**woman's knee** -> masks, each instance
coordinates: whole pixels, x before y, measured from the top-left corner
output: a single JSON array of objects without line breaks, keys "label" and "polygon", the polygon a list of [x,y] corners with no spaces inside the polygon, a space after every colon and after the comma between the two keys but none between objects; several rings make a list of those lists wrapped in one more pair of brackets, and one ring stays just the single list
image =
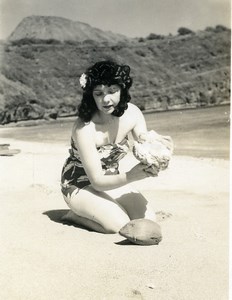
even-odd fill
[{"label": "woman's knee", "polygon": [[72,194],[70,198],[65,198],[66,202],[72,211],[76,214],[80,216],[88,219],[101,225],[106,231],[106,233],[117,233],[124,225],[130,221],[130,219],[125,209],[118,203],[109,198],[107,199],[106,195],[103,193],[100,194],[92,193],[92,190],[88,191],[88,189],[81,191],[77,194]]},{"label": "woman's knee", "polygon": [[112,218],[109,223],[108,221],[107,224],[102,224],[102,225],[105,229],[107,234],[108,233],[118,233],[121,228],[130,221],[130,220],[128,216],[126,216],[119,219],[113,218]]}]

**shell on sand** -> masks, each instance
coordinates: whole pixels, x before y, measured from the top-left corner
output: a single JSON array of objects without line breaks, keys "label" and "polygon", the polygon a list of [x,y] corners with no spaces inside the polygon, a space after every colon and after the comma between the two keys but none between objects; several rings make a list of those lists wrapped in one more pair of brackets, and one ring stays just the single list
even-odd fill
[{"label": "shell on sand", "polygon": [[158,245],[159,243],[162,239],[162,235],[160,226],[155,222],[147,219],[136,219],[129,222],[124,226],[120,229],[119,234],[126,238],[130,241],[135,244],[142,245]]}]

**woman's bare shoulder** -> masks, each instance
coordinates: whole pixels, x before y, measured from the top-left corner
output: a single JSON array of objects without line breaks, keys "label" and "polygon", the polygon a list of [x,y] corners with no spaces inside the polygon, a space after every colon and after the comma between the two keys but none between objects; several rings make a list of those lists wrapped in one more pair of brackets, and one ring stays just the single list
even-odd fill
[{"label": "woman's bare shoulder", "polygon": [[91,121],[87,123],[83,121],[78,117],[77,118],[73,125],[72,133],[74,134],[79,132],[83,132],[90,133],[90,132],[92,129],[93,128],[92,123]]},{"label": "woman's bare shoulder", "polygon": [[131,118],[134,119],[138,119],[136,118],[141,117],[142,113],[140,109],[134,104],[130,103],[128,103],[128,109],[126,111],[126,116]]},{"label": "woman's bare shoulder", "polygon": [[127,111],[130,113],[141,113],[141,111],[138,107],[137,105],[136,107],[136,105],[132,103],[128,103],[128,107]]}]

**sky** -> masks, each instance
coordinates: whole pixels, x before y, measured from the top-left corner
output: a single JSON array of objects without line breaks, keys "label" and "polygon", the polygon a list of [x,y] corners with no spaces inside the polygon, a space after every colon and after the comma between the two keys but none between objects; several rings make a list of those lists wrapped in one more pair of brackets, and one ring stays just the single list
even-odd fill
[{"label": "sky", "polygon": [[230,0],[0,0],[0,39],[6,39],[17,26],[23,18],[31,15],[54,16],[58,16],[77,21],[83,22],[100,29],[117,33],[123,34],[129,37],[145,37],[152,33],[168,35],[169,33],[176,34],[179,27],[186,27],[194,31],[203,30],[208,26],[223,25],[230,28]]}]

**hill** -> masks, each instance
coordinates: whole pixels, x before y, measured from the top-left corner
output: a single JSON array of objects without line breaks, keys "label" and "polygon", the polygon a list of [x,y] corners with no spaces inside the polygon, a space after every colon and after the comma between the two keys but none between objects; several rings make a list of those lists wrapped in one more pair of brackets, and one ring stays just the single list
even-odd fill
[{"label": "hill", "polygon": [[[99,60],[108,59],[114,59],[130,65],[134,82],[131,92],[133,102],[137,104],[142,110],[161,110],[219,105],[230,101],[230,30],[222,26],[218,26],[194,33],[190,30],[182,30],[175,36],[163,36],[152,34],[145,38],[128,39],[116,34],[117,38],[111,39],[113,33],[106,32],[94,40],[90,33],[92,29],[88,24],[80,38],[74,35],[70,36],[67,29],[73,23],[67,22],[67,27],[58,25],[67,21],[62,18],[52,17],[29,17],[22,21],[6,42],[0,45],[0,124],[21,120],[64,117],[76,114],[76,108],[81,98],[81,89],[79,85],[79,77],[86,67]],[[43,30],[38,27],[38,21],[50,23],[53,27],[46,27],[48,32],[53,34],[38,33]],[[84,37],[84,32],[89,35]],[[22,24],[24,29],[20,29]],[[34,25],[35,30],[31,30]],[[32,31],[37,33],[32,35]]]},{"label": "hill", "polygon": [[16,28],[9,37],[8,40],[12,41],[24,39],[38,39],[46,41],[47,40],[70,41],[82,42],[88,40],[112,43],[116,43],[123,40],[128,40],[125,36],[113,33],[109,31],[106,32],[96,28],[92,27],[88,24],[76,21],[72,21],[68,19],[60,17],[50,16],[28,16],[22,20]]}]

